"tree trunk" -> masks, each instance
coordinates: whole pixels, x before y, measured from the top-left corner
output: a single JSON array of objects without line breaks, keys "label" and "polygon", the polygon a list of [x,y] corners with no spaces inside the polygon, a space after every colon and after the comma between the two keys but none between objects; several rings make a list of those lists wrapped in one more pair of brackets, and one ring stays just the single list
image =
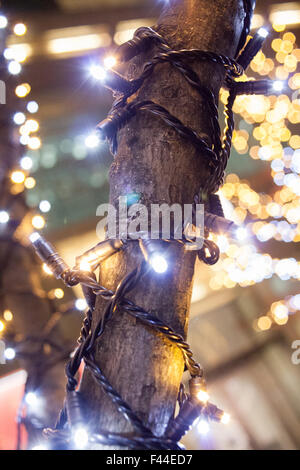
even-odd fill
[{"label": "tree trunk", "polygon": [[[183,357],[180,350],[162,337],[118,309],[97,344],[96,359],[100,367],[112,385],[150,429],[157,435],[163,434],[174,411],[179,387],[184,367]],[[152,114],[142,110],[118,133],[119,149],[110,170],[110,202],[117,206],[119,197],[131,193],[139,193],[140,201],[150,209],[151,203],[190,204],[207,177],[207,166],[203,163],[206,156],[198,153],[192,145]],[[224,54],[230,57],[234,57],[242,30],[245,13],[242,0],[169,0],[155,28],[169,43],[173,49],[195,48]],[[156,315],[181,335],[186,337],[194,270],[195,254],[172,245],[170,249],[171,265],[167,275],[161,276],[152,272],[148,274],[130,294],[130,299],[150,312]],[[191,88],[181,74],[170,65],[164,64],[158,66],[139,92],[139,100],[152,100],[164,107],[210,142],[211,127],[205,104],[197,92]],[[132,429],[86,369],[80,386],[87,405],[87,416],[96,430],[105,429],[116,432],[123,432]],[[101,267],[100,284],[114,290],[125,275],[135,268],[142,258],[137,244],[133,243],[126,250],[111,257]],[[202,82],[212,90],[217,98],[224,76],[224,68],[207,62],[190,64],[199,75]],[[154,56],[155,49],[132,60],[129,66],[127,76],[131,78],[138,77],[146,60]],[[101,317],[106,302],[98,297],[92,325]]]}]

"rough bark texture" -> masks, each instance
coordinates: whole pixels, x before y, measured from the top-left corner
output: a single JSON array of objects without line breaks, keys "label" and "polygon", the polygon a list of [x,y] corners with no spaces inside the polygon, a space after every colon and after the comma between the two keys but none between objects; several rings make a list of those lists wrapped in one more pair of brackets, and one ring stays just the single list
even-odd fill
[{"label": "rough bark texture", "polygon": [[[96,358],[104,373],[115,388],[152,430],[158,435],[163,434],[173,413],[184,366],[180,350],[118,309],[98,344]],[[133,192],[141,194],[141,202],[149,207],[151,203],[186,204],[192,202],[207,174],[204,155],[199,155],[192,146],[158,118],[146,112],[139,112],[119,134],[119,149],[110,170],[110,201],[116,205],[119,197]],[[156,28],[168,41],[174,49],[187,48],[197,48],[234,56],[243,25],[244,13],[242,0],[170,0],[159,20]],[[195,256],[177,247],[171,247],[171,266],[167,276],[149,274],[129,296],[135,302],[156,315],[181,334],[186,335],[194,269]],[[211,131],[206,109],[201,97],[190,87],[182,76],[171,66],[165,64],[156,68],[154,74],[144,85],[139,94],[140,99],[150,99],[163,106],[209,141]],[[98,429],[107,429],[118,432],[130,429],[129,425],[86,370],[81,386],[87,406],[87,416]],[[135,267],[142,257],[136,244],[125,251],[112,257],[101,268],[100,283],[114,290],[122,278]],[[207,63],[192,64],[204,83],[212,89],[217,97],[224,75],[224,69]],[[145,60],[153,55],[153,50],[131,61],[127,72],[130,78],[138,76]],[[94,316],[94,323],[101,315],[105,306],[105,301],[98,299]]]}]

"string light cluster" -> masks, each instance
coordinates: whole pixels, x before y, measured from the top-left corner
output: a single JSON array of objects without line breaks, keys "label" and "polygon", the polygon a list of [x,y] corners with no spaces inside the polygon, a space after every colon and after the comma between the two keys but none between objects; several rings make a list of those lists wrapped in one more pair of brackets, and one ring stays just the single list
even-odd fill
[{"label": "string light cluster", "polygon": [[[183,338],[160,320],[128,299],[128,294],[151,269],[160,276],[169,270],[163,247],[165,242],[182,243],[177,240],[152,240],[148,237],[138,241],[106,240],[76,259],[76,266],[71,270],[47,241],[35,232],[30,238],[38,255],[51,271],[68,286],[81,284],[89,308],[82,327],[79,344],[66,368],[68,380],[66,402],[61,412],[55,429],[47,429],[43,432],[49,439],[53,448],[72,448],[73,444],[83,448],[89,445],[103,444],[145,449],[180,449],[179,440],[200,416],[227,423],[230,416],[210,403],[201,366],[194,361],[191,350]],[[113,59],[107,58],[103,67],[96,65],[90,70],[95,80],[101,80],[104,86],[116,92],[118,96],[108,117],[97,126],[99,138],[110,141],[113,153],[117,151],[117,132],[141,109],[156,115],[174,129],[200,152],[207,156],[207,164],[211,175],[206,184],[195,197],[194,203],[206,201],[206,225],[204,247],[197,255],[208,264],[214,264],[218,259],[223,234],[217,237],[218,246],[212,239],[215,227],[232,229],[232,223],[225,219],[219,198],[214,194],[222,183],[230,152],[234,126],[233,107],[238,95],[266,94],[272,91],[281,91],[281,83],[262,80],[257,82],[240,80],[244,70],[259,51],[268,33],[266,29],[260,29],[243,49],[249,29],[254,2],[244,1],[246,12],[245,25],[236,60],[210,52],[195,50],[172,51],[162,36],[150,28],[141,28],[134,34],[134,39],[120,46]],[[179,413],[173,419],[165,435],[157,437],[141,421],[104,376],[94,357],[95,341],[101,337],[117,306],[149,328],[162,334],[181,349],[186,366],[190,373],[189,393],[185,392],[182,384],[178,395]],[[212,125],[212,145],[210,145],[192,129],[188,127],[166,109],[151,101],[139,101],[136,94],[146,79],[150,77],[156,66],[162,63],[171,64],[181,72],[188,84],[198,91],[205,101]],[[87,427],[75,376],[83,359],[95,380],[116,405],[118,409],[132,425],[136,434],[120,434],[103,431],[97,434]],[[127,243],[134,243],[142,250],[145,260],[122,280],[114,293],[98,284],[94,272],[103,260],[126,248]],[[216,100],[211,91],[202,84],[198,76],[186,62],[197,61],[207,61],[223,66],[226,74],[224,85],[230,92],[225,108],[226,126],[221,140]],[[152,44],[159,52],[145,65],[140,77],[129,81],[111,68],[119,62],[126,62],[147,49]],[[92,330],[91,325],[97,294],[106,299],[107,304],[102,316]],[[242,229],[238,233],[242,237]]]},{"label": "string light cluster", "polygon": [[[38,120],[32,117],[38,112],[39,106],[37,102],[31,98],[32,90],[29,83],[22,81],[23,64],[26,60],[27,56],[23,54],[19,54],[18,49],[13,46],[8,46],[3,51],[3,58],[6,65],[7,71],[12,77],[15,83],[14,88],[18,108],[11,117],[13,124],[18,127],[20,147],[19,150],[19,161],[11,161],[10,181],[6,182],[10,184],[9,191],[12,196],[17,196],[25,190],[29,190],[34,188],[36,184],[36,180],[31,174],[34,169],[34,160],[24,150],[34,151],[40,149],[42,142],[37,133],[39,129],[39,124]],[[1,15],[2,21],[0,30],[5,39],[10,34],[21,36],[27,34],[27,26],[22,23],[18,23],[11,25],[8,19],[5,15]],[[45,219],[41,213],[31,214],[30,222],[33,228],[38,229],[42,229],[45,225]],[[0,207],[0,224],[7,224],[12,216],[8,209]],[[39,209],[42,213],[50,210],[51,206],[48,201],[41,201]],[[48,210],[43,210],[47,202]]]}]

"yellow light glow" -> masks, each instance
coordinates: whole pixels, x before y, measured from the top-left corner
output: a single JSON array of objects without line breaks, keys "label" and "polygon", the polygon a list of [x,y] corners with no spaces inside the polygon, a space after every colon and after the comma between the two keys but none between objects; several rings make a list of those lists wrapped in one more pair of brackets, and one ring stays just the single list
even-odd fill
[{"label": "yellow light glow", "polygon": [[60,288],[58,288],[54,290],[54,296],[58,299],[62,299],[64,296],[64,291]]},{"label": "yellow light glow", "polygon": [[11,181],[16,184],[21,184],[23,183],[25,179],[25,175],[22,171],[18,170],[15,170],[11,175]]},{"label": "yellow light glow", "polygon": [[105,68],[110,69],[116,66],[117,62],[116,58],[113,56],[109,56],[105,57],[103,62],[105,67]]},{"label": "yellow light glow", "polygon": [[260,330],[265,331],[271,328],[272,323],[271,319],[267,316],[263,316],[259,318],[257,322],[257,325]]},{"label": "yellow light glow", "polygon": [[27,189],[32,189],[34,188],[36,184],[36,180],[32,177],[27,177],[24,183],[24,184]]},{"label": "yellow light glow", "polygon": [[48,275],[53,275],[53,273],[46,263],[43,263],[42,267],[44,272]]},{"label": "yellow light glow", "polygon": [[28,132],[29,133],[38,131],[39,127],[39,123],[36,120],[32,119],[28,119],[25,123],[24,125],[26,129]]},{"label": "yellow light glow", "polygon": [[5,328],[5,324],[0,320],[0,332],[2,332]]},{"label": "yellow light glow", "polygon": [[45,219],[43,217],[39,215],[35,215],[32,219],[31,223],[34,228],[39,230],[43,228],[45,225]]},{"label": "yellow light glow", "polygon": [[83,260],[83,262],[82,260],[79,266],[81,271],[91,271],[91,267],[87,260]]},{"label": "yellow light glow", "polygon": [[3,314],[4,319],[9,322],[12,321],[13,317],[13,315],[11,311],[7,309],[6,309]]},{"label": "yellow light glow", "polygon": [[13,29],[14,33],[18,36],[22,36],[26,34],[27,30],[27,28],[25,24],[23,23],[17,23],[14,27]]},{"label": "yellow light glow", "polygon": [[14,60],[21,63],[25,61],[32,53],[32,48],[29,44],[25,43],[21,44],[13,44],[8,47],[4,52],[5,58],[9,60]]},{"label": "yellow light glow", "polygon": [[33,150],[35,150],[39,149],[41,145],[41,141],[40,138],[36,137],[32,137],[29,139],[28,146],[29,148]]},{"label": "yellow light glow", "polygon": [[207,403],[209,399],[209,397],[208,393],[204,390],[200,390],[197,394],[197,396],[198,400],[202,403]]},{"label": "yellow light glow", "polygon": [[26,96],[30,93],[31,89],[30,85],[28,83],[24,83],[19,85],[18,85],[15,90],[15,93],[18,97],[22,98]]},{"label": "yellow light glow", "polygon": [[231,418],[229,414],[224,412],[221,418],[221,423],[226,424],[228,424],[229,423]]}]

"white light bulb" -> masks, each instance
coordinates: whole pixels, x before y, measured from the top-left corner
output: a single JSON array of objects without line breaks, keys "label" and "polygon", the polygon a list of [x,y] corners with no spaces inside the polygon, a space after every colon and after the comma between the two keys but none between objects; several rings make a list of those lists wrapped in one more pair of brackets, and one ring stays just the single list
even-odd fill
[{"label": "white light bulb", "polygon": [[282,81],[276,80],[278,81],[274,81],[273,85],[273,89],[276,91],[282,91],[284,87],[284,83]]},{"label": "white light bulb", "polygon": [[249,235],[247,229],[244,227],[239,227],[236,231],[236,237],[239,241],[243,241],[248,238]]},{"label": "white light bulb", "polygon": [[31,242],[31,243],[35,243],[37,240],[41,238],[40,234],[37,232],[33,232],[29,237],[29,238]]},{"label": "white light bulb", "polygon": [[75,444],[77,448],[81,449],[87,446],[89,438],[88,434],[85,428],[81,427],[75,430],[73,434],[73,439]]},{"label": "white light bulb", "polygon": [[98,136],[94,133],[86,137],[85,142],[86,147],[91,148],[95,148],[99,145],[100,141]]},{"label": "white light bulb", "polygon": [[76,309],[80,310],[81,311],[85,310],[87,307],[87,301],[86,303],[85,299],[78,299],[75,301],[75,305]]},{"label": "white light bulb", "polygon": [[209,431],[209,425],[207,421],[203,419],[202,419],[198,422],[197,427],[197,429],[200,434],[202,435],[206,435]]},{"label": "white light bulb", "polygon": [[205,390],[201,390],[197,393],[197,397],[200,402],[205,404],[206,403],[207,403],[209,399],[209,395]]},{"label": "white light bulb", "polygon": [[14,61],[9,62],[8,66],[8,70],[10,74],[15,75],[19,74],[20,73],[22,68],[19,62],[12,60]]},{"label": "white light bulb", "polygon": [[166,272],[168,268],[168,264],[166,260],[162,255],[158,254],[154,254],[150,257],[149,261],[153,269],[156,273],[161,274]]},{"label": "white light bulb", "polygon": [[6,28],[7,24],[8,24],[8,20],[7,19],[4,15],[0,15],[0,29],[2,29]]},{"label": "white light bulb", "polygon": [[269,35],[269,31],[265,28],[261,27],[263,28],[261,28],[258,30],[258,34],[263,38],[265,38]]},{"label": "white light bulb", "polygon": [[20,112],[16,112],[13,117],[13,119],[15,123],[15,124],[20,125],[24,123],[26,119],[26,117],[24,113]]},{"label": "white light bulb", "polygon": [[27,156],[24,156],[20,161],[20,165],[22,169],[26,170],[30,170],[32,168],[33,162],[31,158]]},{"label": "white light bulb", "polygon": [[102,66],[98,65],[94,65],[90,68],[90,72],[93,77],[98,80],[104,80],[106,77],[106,71]]},{"label": "white light bulb", "polygon": [[51,206],[50,202],[46,200],[42,200],[39,205],[39,210],[40,208],[41,212],[46,213],[50,211],[51,207]]},{"label": "white light bulb", "polygon": [[27,103],[27,108],[28,112],[32,113],[36,113],[37,112],[39,108],[38,103],[34,101],[31,101]]},{"label": "white light bulb", "polygon": [[25,400],[28,405],[36,405],[38,400],[36,394],[33,392],[28,392],[25,397]]},{"label": "white light bulb", "polygon": [[223,413],[222,417],[221,418],[221,422],[224,424],[228,424],[230,421],[230,415],[227,413]]},{"label": "white light bulb", "polygon": [[16,354],[14,349],[12,348],[6,348],[4,354],[6,359],[9,360],[13,360],[15,358]]},{"label": "white light bulb", "polygon": [[0,212],[0,223],[4,224],[8,222],[10,217],[9,216],[8,212],[4,210],[3,210],[1,211]]}]

